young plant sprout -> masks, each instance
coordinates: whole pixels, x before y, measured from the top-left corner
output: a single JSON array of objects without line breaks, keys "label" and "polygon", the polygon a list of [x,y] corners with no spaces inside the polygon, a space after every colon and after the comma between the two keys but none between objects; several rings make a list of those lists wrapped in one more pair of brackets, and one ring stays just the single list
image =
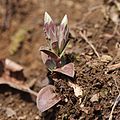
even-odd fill
[{"label": "young plant sprout", "polygon": [[[65,58],[64,53],[67,45],[69,41],[68,37],[69,33],[68,24],[67,26],[68,22],[67,15],[65,15],[60,25],[58,26],[57,27],[51,18],[48,14],[49,13],[45,12],[44,21],[44,28],[48,41],[48,47],[39,49],[41,52],[41,56],[44,63],[47,67],[49,71],[54,72],[58,72],[66,75],[70,77],[74,77],[74,64],[72,63],[67,63],[67,60]],[[38,109],[42,112],[46,111],[47,110],[52,107],[61,100],[61,98],[59,94],[55,92],[55,86],[53,85],[47,85],[46,87],[42,88],[39,92],[37,96],[37,101],[36,99]]]},{"label": "young plant sprout", "polygon": [[68,21],[67,15],[65,15],[60,25],[58,26],[56,26],[56,25],[52,19],[48,14],[49,13],[45,12],[44,21],[44,30],[48,40],[48,47],[44,48],[40,48],[41,54],[41,55],[43,62],[47,67],[49,71],[53,72],[57,72],[67,75],[67,76],[74,77],[74,65],[73,63],[69,63],[67,64],[66,60],[64,55],[66,47],[69,41],[68,36],[69,36]]}]

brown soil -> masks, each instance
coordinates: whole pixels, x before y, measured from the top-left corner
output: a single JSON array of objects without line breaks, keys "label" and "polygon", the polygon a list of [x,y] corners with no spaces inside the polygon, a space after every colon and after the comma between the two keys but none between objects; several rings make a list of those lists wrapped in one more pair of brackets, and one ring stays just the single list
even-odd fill
[{"label": "brown soil", "polygon": [[[43,17],[45,10],[50,14],[58,25],[64,14],[67,14],[69,18],[70,31],[73,37],[70,44],[67,51],[70,55],[72,60],[74,61],[76,74],[74,79],[63,77],[58,80],[55,84],[57,91],[62,95],[62,100],[55,106],[51,109],[42,114],[37,109],[34,97],[24,92],[19,91],[10,87],[6,85],[0,85],[0,120],[55,120],[73,120],[73,118],[76,120],[108,120],[113,105],[119,93],[120,85],[120,70],[118,69],[113,71],[107,72],[107,65],[111,62],[107,61],[100,61],[86,41],[81,38],[79,33],[80,29],[84,29],[88,31],[88,38],[96,49],[100,56],[105,55],[110,55],[113,59],[117,56],[117,51],[115,48],[117,42],[120,42],[120,35],[118,34],[111,36],[114,31],[115,25],[112,21],[107,19],[104,14],[102,8],[99,6],[106,5],[107,7],[107,2],[92,0],[39,0],[24,0],[20,1],[14,0],[2,0],[0,3],[0,58],[9,58],[18,63],[24,67],[24,72],[27,78],[27,81],[31,80],[35,78],[38,79],[32,89],[38,92],[42,88],[41,82],[45,77],[47,73],[46,67],[42,62],[39,51],[38,51],[40,46],[46,45],[45,38],[43,30]],[[9,49],[11,42],[11,38],[20,28],[27,28],[28,30],[26,38],[15,52],[14,55],[10,53]],[[78,97],[75,96],[73,88],[68,86],[68,80],[81,86],[84,94],[82,96]],[[114,110],[113,115],[113,120],[120,120],[120,104],[118,103]],[[9,118],[4,108],[10,108],[16,112],[16,116],[14,115]],[[91,100],[92,96],[99,93],[99,100],[92,102]],[[5,19],[6,9],[11,9],[7,19]],[[119,57],[112,63],[115,64],[120,62]],[[84,105],[84,110],[79,103],[79,98],[81,98],[81,104]],[[6,7],[6,2],[4,1],[8,1],[11,4]],[[65,96],[69,100],[65,103]],[[92,12],[88,11],[92,9]],[[120,29],[118,26],[118,32]],[[10,5],[13,6],[10,8]]]}]

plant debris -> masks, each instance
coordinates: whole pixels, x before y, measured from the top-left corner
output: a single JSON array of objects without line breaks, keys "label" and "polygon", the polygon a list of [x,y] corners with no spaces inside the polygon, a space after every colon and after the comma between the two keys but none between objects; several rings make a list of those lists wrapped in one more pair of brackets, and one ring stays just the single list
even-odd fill
[{"label": "plant debris", "polygon": [[37,93],[31,90],[30,87],[33,87],[32,86],[34,84],[31,84],[31,86],[29,86],[29,84],[26,84],[24,81],[26,78],[23,73],[23,67],[12,61],[8,59],[4,59],[6,60],[1,60],[0,63],[1,64],[0,67],[1,71],[0,76],[0,84],[5,84],[9,85],[9,86],[19,90],[27,92],[34,95],[37,95]]}]

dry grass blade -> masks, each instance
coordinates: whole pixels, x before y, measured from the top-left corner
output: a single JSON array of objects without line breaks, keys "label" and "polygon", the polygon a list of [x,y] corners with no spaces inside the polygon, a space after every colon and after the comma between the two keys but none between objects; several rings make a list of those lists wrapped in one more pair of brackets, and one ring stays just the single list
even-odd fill
[{"label": "dry grass blade", "polygon": [[98,58],[100,59],[100,55],[98,53],[96,49],[93,45],[88,39],[86,35],[86,33],[87,32],[83,31],[84,32],[80,31],[80,36],[88,43],[95,53]]}]

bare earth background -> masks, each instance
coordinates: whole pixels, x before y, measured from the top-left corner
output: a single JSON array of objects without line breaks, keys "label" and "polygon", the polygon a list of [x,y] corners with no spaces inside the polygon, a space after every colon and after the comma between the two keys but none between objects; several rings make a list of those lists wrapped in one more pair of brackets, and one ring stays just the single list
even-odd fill
[{"label": "bare earth background", "polygon": [[[36,78],[37,80],[35,84],[32,89],[38,92],[41,88],[41,81],[45,78],[47,71],[45,66],[42,62],[39,51],[40,46],[46,45],[46,42],[43,29],[43,20],[44,12],[46,11],[50,14],[58,25],[65,14],[68,15],[70,31],[74,39],[71,39],[71,41],[67,51],[69,53],[74,57],[74,62],[75,66],[76,76],[73,82],[81,86],[84,92],[84,96],[82,97],[82,101],[84,104],[85,110],[81,109],[77,98],[74,98],[74,94],[69,94],[71,93],[66,81],[62,80],[56,86],[59,92],[60,86],[64,86],[65,94],[73,99],[69,100],[67,104],[61,104],[61,108],[54,108],[55,112],[51,112],[41,115],[36,107],[35,98],[27,93],[19,91],[10,87],[6,85],[0,85],[0,120],[55,120],[72,120],[73,117],[76,120],[108,120],[114,102],[118,95],[120,87],[120,70],[118,69],[112,72],[106,73],[106,67],[109,63],[113,61],[112,65],[113,64],[120,63],[120,57],[116,58],[118,49],[116,47],[116,43],[120,45],[120,34],[118,33],[120,30],[119,25],[116,33],[115,28],[115,23],[109,15],[112,14],[110,10],[114,7],[114,3],[110,4],[106,1],[100,0],[20,0],[0,0],[0,58],[9,58],[23,66],[25,75],[28,78],[26,82],[28,82]],[[100,56],[107,55],[107,57],[103,57],[100,62],[94,52],[88,44],[80,36],[79,31],[83,29],[88,31],[87,35],[89,39],[96,49]],[[114,110],[113,115],[113,120],[120,120],[120,104],[118,103]],[[23,39],[15,37],[14,38],[15,34],[21,31],[26,31],[22,34]],[[96,94],[99,94],[99,98],[95,102],[91,102],[91,98]],[[22,41],[17,43],[13,43],[12,39],[19,39]],[[16,113],[9,116],[9,115],[9,109]],[[109,14],[104,11],[107,9]],[[6,12],[7,9],[10,12]],[[117,86],[115,83],[116,80]]]}]

